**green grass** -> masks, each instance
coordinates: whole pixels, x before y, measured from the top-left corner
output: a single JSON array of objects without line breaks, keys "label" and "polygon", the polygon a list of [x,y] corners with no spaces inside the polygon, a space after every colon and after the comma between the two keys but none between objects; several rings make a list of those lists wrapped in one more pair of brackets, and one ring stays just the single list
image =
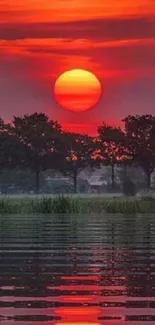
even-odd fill
[{"label": "green grass", "polygon": [[26,213],[31,214],[44,213],[46,214],[51,213],[55,214],[57,213],[61,214],[68,213],[66,214],[73,213],[124,213],[128,214],[139,213],[155,213],[155,198],[148,197],[144,197],[140,199],[136,198],[100,198],[102,197],[88,198],[60,196],[56,197],[40,197],[32,198],[28,197],[22,198],[10,198],[8,197],[4,198],[0,198],[0,214],[24,214]]}]

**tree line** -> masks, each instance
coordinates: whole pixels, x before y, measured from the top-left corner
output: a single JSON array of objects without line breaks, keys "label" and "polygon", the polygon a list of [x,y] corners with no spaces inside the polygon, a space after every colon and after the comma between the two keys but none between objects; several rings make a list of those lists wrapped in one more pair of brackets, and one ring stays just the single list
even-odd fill
[{"label": "tree line", "polygon": [[29,169],[35,173],[35,192],[39,194],[40,182],[40,172],[47,170],[61,171],[65,175],[69,175],[73,180],[75,193],[77,189],[77,179],[78,175],[81,170],[90,166],[99,168],[102,165],[111,166],[111,177],[112,189],[115,185],[115,167],[121,165],[125,168],[128,166],[138,166],[142,168],[146,177],[148,190],[150,189],[151,183],[151,175],[155,168],[155,116],[149,115],[138,115],[134,116],[130,115],[123,120],[123,127],[114,127],[103,122],[97,129],[97,136],[93,137],[86,134],[81,134],[65,132],[57,121],[51,120],[43,113],[35,113],[30,115],[26,115],[19,117],[13,117],[12,123],[6,123],[0,117],[0,173],[5,169],[17,169],[24,170]]}]

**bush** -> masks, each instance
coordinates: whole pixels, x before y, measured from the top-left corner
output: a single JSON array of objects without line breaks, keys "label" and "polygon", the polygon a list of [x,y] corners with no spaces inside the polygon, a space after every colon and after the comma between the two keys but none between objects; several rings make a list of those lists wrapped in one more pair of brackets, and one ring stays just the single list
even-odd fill
[{"label": "bush", "polygon": [[72,211],[71,207],[71,203],[68,197],[64,197],[63,195],[61,196],[59,196],[53,199],[52,206],[52,211],[55,213],[60,213],[60,214],[68,212],[72,212],[71,209]]}]

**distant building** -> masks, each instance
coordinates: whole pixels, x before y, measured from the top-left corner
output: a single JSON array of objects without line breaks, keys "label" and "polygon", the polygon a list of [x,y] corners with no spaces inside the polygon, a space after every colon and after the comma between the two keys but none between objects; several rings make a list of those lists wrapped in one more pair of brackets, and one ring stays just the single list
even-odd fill
[{"label": "distant building", "polygon": [[93,176],[88,179],[87,180],[90,187],[89,192],[92,193],[98,193],[98,194],[102,193],[106,191],[107,185],[106,181],[100,179],[102,178],[99,176]]},{"label": "distant building", "polygon": [[54,177],[48,176],[46,179],[47,182],[58,181],[62,181],[67,182],[65,181],[70,181],[70,178],[68,177]]}]

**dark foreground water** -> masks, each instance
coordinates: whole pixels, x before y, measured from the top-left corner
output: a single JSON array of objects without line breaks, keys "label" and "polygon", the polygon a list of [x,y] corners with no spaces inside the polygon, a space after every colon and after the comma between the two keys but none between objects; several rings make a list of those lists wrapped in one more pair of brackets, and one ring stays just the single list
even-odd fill
[{"label": "dark foreground water", "polygon": [[106,215],[98,216],[52,216],[41,215],[36,216],[0,216],[0,324],[11,324],[28,325],[32,324],[43,325],[53,324],[62,325],[93,325],[106,324],[113,325],[117,324],[138,325],[155,324],[155,216],[110,216]]}]

